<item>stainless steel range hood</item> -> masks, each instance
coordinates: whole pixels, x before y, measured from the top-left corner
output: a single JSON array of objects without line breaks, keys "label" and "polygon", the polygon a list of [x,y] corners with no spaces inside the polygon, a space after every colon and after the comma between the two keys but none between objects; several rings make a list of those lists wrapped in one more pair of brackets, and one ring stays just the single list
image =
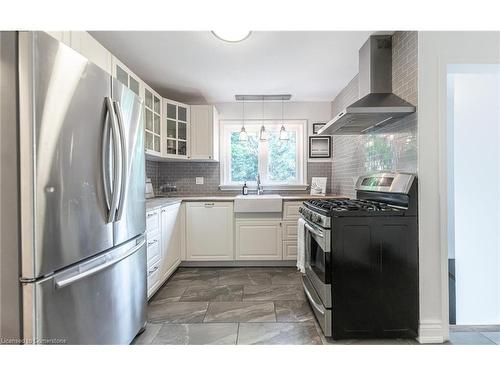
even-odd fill
[{"label": "stainless steel range hood", "polygon": [[356,134],[362,134],[377,130],[403,117],[415,112],[414,106],[392,93],[392,35],[374,35],[367,40],[359,51],[359,72],[358,79],[360,99],[345,108],[324,126],[318,133],[323,135]]}]

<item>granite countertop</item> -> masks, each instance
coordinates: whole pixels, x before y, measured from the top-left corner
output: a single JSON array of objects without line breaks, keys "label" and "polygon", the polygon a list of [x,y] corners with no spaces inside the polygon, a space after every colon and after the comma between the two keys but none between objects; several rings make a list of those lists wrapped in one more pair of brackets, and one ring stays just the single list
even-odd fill
[{"label": "granite countertop", "polygon": [[[218,196],[190,196],[168,197],[158,197],[146,199],[146,210],[150,210],[182,202],[183,201],[189,201],[193,202],[200,201],[218,201],[222,202],[226,201],[234,201],[237,195],[220,195]],[[322,199],[335,199],[346,198],[343,196],[337,195],[315,196],[310,195],[306,194],[301,194],[297,195],[282,195],[282,200],[289,201],[313,200]]]}]

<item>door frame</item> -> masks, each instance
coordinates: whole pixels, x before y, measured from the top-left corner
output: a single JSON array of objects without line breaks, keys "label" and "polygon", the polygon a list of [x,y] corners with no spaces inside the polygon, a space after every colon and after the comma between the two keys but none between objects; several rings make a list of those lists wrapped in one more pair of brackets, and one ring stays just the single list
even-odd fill
[{"label": "door frame", "polygon": [[419,205],[419,224],[420,314],[419,339],[420,343],[441,343],[449,339],[448,269],[449,194],[448,190],[450,178],[448,174],[449,159],[448,154],[449,121],[447,113],[447,82],[448,64],[500,64],[500,32],[419,32],[418,43],[419,108],[418,139]]}]

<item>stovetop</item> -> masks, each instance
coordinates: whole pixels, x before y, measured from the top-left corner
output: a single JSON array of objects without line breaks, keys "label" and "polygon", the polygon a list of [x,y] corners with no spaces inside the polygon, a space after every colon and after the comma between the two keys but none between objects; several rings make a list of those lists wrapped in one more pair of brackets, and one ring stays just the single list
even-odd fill
[{"label": "stovetop", "polygon": [[387,215],[399,215],[404,214],[405,210],[397,207],[391,206],[385,203],[360,199],[330,199],[326,200],[311,200],[304,203],[306,207],[326,216],[364,216]]}]

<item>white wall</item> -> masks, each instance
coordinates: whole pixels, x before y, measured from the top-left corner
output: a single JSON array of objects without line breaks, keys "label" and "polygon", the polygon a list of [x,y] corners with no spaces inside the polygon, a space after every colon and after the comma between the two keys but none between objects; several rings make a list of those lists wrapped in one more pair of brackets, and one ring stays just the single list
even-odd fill
[{"label": "white wall", "polygon": [[451,82],[453,119],[449,129],[452,134],[453,146],[449,155],[453,158],[452,181],[454,193],[451,201],[454,207],[454,250],[456,269],[456,324],[500,324],[500,160],[499,146],[500,142],[500,66],[479,64],[471,66],[458,64],[451,69],[456,70],[463,67],[468,73],[452,73],[447,76]]},{"label": "white wall", "polygon": [[448,324],[448,277],[447,273],[448,227],[447,215],[448,210],[447,145],[447,64],[500,63],[500,32],[419,32],[418,69],[419,84],[418,95],[419,110],[418,131],[419,208],[419,254],[420,290],[420,317],[419,340],[426,343],[448,340],[449,329]]}]

